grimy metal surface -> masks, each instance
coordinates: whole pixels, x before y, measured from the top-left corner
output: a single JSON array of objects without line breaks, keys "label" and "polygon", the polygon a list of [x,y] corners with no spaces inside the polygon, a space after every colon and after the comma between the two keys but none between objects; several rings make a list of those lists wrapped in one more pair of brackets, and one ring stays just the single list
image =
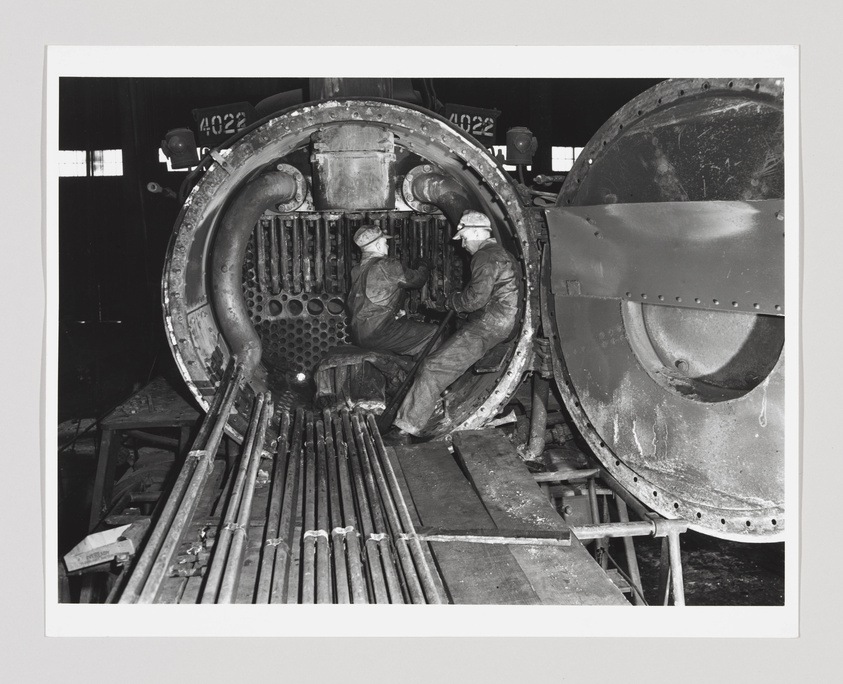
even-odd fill
[{"label": "grimy metal surface", "polygon": [[565,275],[565,294],[611,298],[684,308],[784,315],[784,267],[783,200],[756,200],[745,202],[676,202],[615,204],[581,207],[561,207],[548,214],[548,221],[555,240],[566,247],[554,252],[553,270]]},{"label": "grimy metal surface", "polygon": [[[560,390],[576,424],[602,463],[623,486],[665,517],[688,519],[691,528],[714,536],[745,541],[766,541],[778,539],[784,528],[784,319],[774,306],[783,305],[780,278],[782,233],[786,224],[775,214],[749,229],[753,237],[746,245],[726,238],[719,250],[712,247],[733,224],[716,218],[716,207],[761,206],[768,212],[783,199],[783,84],[781,80],[692,79],[666,81],[642,94],[611,117],[586,146],[563,185],[556,208],[548,210],[551,274],[544,273],[552,292],[543,305],[546,331],[554,330],[554,370]],[[570,240],[570,218],[593,215],[599,225],[588,238],[595,250]],[[692,205],[677,210],[677,223],[666,223],[658,203],[695,203],[710,202],[715,208],[695,216]],[[685,266],[697,292],[679,291]],[[584,265],[564,256],[570,241],[578,255],[592,261]],[[625,216],[621,223],[607,221],[614,211]],[[698,309],[695,297],[713,300]]]},{"label": "grimy metal surface", "polygon": [[[327,347],[346,341],[343,301],[356,250],[350,241],[355,227],[364,221],[378,223],[398,238],[400,256],[435,257],[431,281],[409,305],[411,315],[422,302],[440,306],[446,295],[462,286],[464,270],[449,238],[454,208],[463,205],[489,214],[495,236],[522,263],[525,293],[517,335],[501,368],[493,374],[467,374],[453,386],[447,412],[435,415],[431,437],[477,427],[499,412],[533,364],[533,336],[538,323],[537,215],[523,201],[511,179],[482,146],[436,114],[398,102],[370,99],[336,99],[298,106],[272,116],[225,143],[217,152],[189,195],[176,222],[162,279],[162,299],[168,340],[180,371],[202,407],[206,407],[236,342],[220,323],[228,314],[215,306],[209,290],[215,245],[227,213],[240,195],[265,175],[281,170],[296,181],[296,197],[264,212],[244,246],[243,290],[249,325],[257,327],[263,358],[248,382],[247,395],[271,389],[276,405],[289,411],[312,401],[311,373]],[[359,206],[352,206],[357,192],[336,184],[358,166],[367,171]],[[247,422],[248,395],[243,397],[229,426],[230,434],[241,441]],[[420,178],[407,185],[405,177]]]}]

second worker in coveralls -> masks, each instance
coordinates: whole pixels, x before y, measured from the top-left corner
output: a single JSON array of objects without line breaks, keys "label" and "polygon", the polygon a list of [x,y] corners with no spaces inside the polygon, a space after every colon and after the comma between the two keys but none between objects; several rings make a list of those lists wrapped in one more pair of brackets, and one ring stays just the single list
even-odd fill
[{"label": "second worker in coveralls", "polygon": [[436,350],[427,357],[398,411],[394,423],[396,429],[391,439],[400,440],[403,432],[419,437],[431,417],[442,392],[461,376],[490,349],[508,338],[515,325],[519,310],[519,272],[513,257],[492,237],[490,220],[486,215],[475,211],[466,211],[461,219],[454,239],[461,239],[463,247],[472,254],[470,283],[460,292],[451,293],[447,301],[447,307],[457,312],[469,312],[468,322]]},{"label": "second worker in coveralls", "polygon": [[357,230],[353,238],[362,251],[361,263],[352,269],[351,284],[347,300],[350,317],[351,336],[354,343],[364,349],[393,352],[402,355],[415,356],[419,354],[437,330],[437,324],[409,320],[403,308],[406,297],[406,290],[421,288],[427,281],[430,268],[426,260],[418,259],[418,268],[412,269],[404,266],[399,259],[388,256],[388,236],[382,233],[379,227],[372,225],[365,225]]}]

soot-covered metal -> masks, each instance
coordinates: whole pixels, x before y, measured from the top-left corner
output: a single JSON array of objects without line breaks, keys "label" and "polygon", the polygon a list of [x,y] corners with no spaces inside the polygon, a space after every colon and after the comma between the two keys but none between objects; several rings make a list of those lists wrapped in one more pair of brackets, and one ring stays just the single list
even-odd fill
[{"label": "soot-covered metal", "polygon": [[467,269],[464,256],[451,239],[460,215],[469,208],[489,215],[495,238],[520,260],[524,293],[517,335],[508,343],[503,362],[494,373],[468,373],[450,388],[447,405],[440,408],[426,431],[432,437],[481,426],[504,406],[533,364],[533,339],[538,319],[537,225],[541,216],[523,200],[514,183],[483,146],[443,119],[427,111],[393,101],[365,99],[335,99],[293,108],[263,121],[227,143],[191,192],[176,223],[163,278],[165,323],[173,353],[185,379],[200,403],[206,407],[231,353],[245,362],[250,379],[228,428],[241,439],[252,394],[270,390],[279,408],[307,407],[313,400],[313,373],[325,352],[349,341],[344,301],[350,285],[350,270],[360,257],[350,238],[362,223],[375,223],[393,237],[391,251],[406,263],[420,256],[432,260],[429,282],[408,300],[409,315],[436,319],[447,295],[464,285]]}]

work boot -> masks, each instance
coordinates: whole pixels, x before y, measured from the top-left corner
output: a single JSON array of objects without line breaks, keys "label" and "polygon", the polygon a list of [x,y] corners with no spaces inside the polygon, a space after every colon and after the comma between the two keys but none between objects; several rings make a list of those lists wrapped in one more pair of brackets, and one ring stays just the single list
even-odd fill
[{"label": "work boot", "polygon": [[383,443],[388,446],[405,446],[413,443],[413,436],[409,433],[397,427],[393,427],[382,436]]}]

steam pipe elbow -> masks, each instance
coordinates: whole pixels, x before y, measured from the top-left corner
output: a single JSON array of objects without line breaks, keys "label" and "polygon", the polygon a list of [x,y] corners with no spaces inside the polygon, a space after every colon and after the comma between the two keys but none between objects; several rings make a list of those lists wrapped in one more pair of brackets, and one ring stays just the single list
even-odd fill
[{"label": "steam pipe elbow", "polygon": [[229,347],[230,354],[236,354],[242,361],[246,379],[251,377],[261,360],[262,348],[260,339],[252,324],[243,293],[242,280],[243,261],[250,236],[261,215],[269,208],[292,199],[296,193],[297,187],[296,180],[289,174],[282,172],[272,172],[255,179],[239,192],[224,215],[217,233],[213,250],[211,281],[211,292],[213,307],[218,319],[220,331]]},{"label": "steam pipe elbow", "polygon": [[472,205],[463,187],[452,178],[436,173],[421,174],[413,181],[411,189],[414,197],[420,201],[435,205],[441,210],[452,224],[456,226],[465,211],[472,209]]}]

